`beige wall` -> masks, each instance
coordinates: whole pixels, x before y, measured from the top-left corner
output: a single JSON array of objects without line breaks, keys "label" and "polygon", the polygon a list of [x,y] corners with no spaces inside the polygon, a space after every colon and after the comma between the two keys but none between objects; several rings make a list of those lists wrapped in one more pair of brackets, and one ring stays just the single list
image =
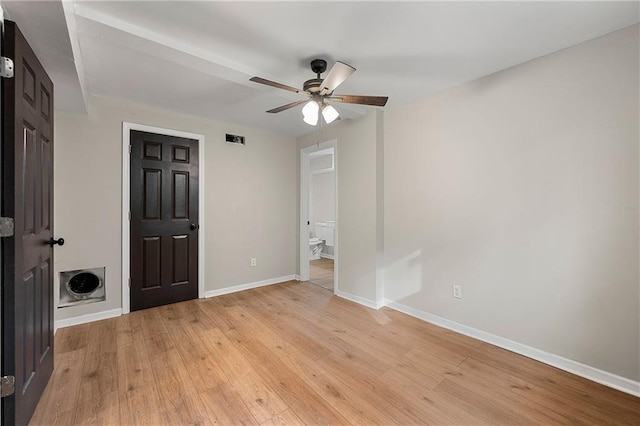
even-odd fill
[{"label": "beige wall", "polygon": [[[639,26],[635,26],[582,44],[402,107],[385,112],[385,297],[390,300],[632,379],[640,380],[639,207]],[[452,284],[462,285],[463,299],[452,299]]]},{"label": "beige wall", "polygon": [[[56,249],[55,264],[56,290],[59,271],[106,265],[107,301],[86,305],[55,310],[57,320],[121,307],[121,238],[122,122],[126,121],[205,135],[205,254],[205,291],[295,274],[296,220],[296,139],[254,129],[155,110],[129,103],[94,97],[90,116],[56,111],[55,124],[55,158],[54,181],[55,234],[66,239],[64,247]],[[246,146],[231,145],[224,142],[225,133],[246,135]],[[250,257],[257,257],[257,267],[250,267]]]},{"label": "beige wall", "polygon": [[378,167],[376,161],[377,153],[377,144],[379,137],[377,123],[383,119],[380,111],[372,110],[369,114],[359,120],[346,120],[323,129],[321,135],[317,132],[298,138],[298,170],[299,168],[299,150],[317,143],[337,139],[336,165],[337,169],[337,247],[339,259],[337,266],[339,282],[338,286],[339,290],[374,302],[383,296],[376,288],[377,252],[376,240],[377,236],[376,207],[378,192],[376,176]]}]

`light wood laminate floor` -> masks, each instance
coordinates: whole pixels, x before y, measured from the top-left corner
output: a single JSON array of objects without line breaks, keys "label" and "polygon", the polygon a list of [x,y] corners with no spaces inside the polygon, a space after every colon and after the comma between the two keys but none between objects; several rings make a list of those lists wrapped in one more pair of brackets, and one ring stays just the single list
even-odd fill
[{"label": "light wood laminate floor", "polygon": [[386,308],[377,311],[349,302],[308,283],[289,282],[214,298],[191,301],[138,312],[108,320],[59,329],[55,337],[55,371],[32,419],[32,424],[112,424],[387,424],[638,424],[640,417],[640,399]]},{"label": "light wood laminate floor", "polygon": [[332,259],[322,258],[315,260],[311,260],[309,263],[310,269],[309,282],[310,282],[328,290],[333,291],[334,287],[334,262]]}]

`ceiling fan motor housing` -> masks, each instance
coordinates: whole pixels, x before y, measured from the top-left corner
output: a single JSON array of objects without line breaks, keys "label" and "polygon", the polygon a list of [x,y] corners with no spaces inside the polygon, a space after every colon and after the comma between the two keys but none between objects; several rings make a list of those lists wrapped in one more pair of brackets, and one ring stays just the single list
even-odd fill
[{"label": "ceiling fan motor housing", "polygon": [[303,89],[304,91],[309,93],[312,94],[316,93],[320,91],[320,87],[323,81],[323,79],[317,78],[315,79],[311,79],[304,82]]},{"label": "ceiling fan motor housing", "polygon": [[327,66],[327,62],[322,59],[315,59],[310,62],[311,70],[318,76],[314,79],[311,79],[306,81],[303,85],[303,90],[308,93],[312,94],[316,94],[320,91],[320,87],[323,81],[323,79],[319,76],[326,71]]},{"label": "ceiling fan motor housing", "polygon": [[312,71],[317,74],[321,74],[325,72],[327,67],[327,63],[325,60],[321,59],[313,59],[310,64]]}]

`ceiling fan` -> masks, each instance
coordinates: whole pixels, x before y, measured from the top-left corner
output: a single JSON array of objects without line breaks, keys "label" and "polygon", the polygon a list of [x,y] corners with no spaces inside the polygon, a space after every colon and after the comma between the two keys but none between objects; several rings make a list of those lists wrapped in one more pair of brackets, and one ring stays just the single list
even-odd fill
[{"label": "ceiling fan", "polygon": [[252,77],[250,81],[289,91],[303,95],[306,98],[266,111],[268,113],[277,113],[297,106],[306,103],[302,110],[304,121],[308,124],[316,126],[321,114],[327,124],[332,122],[339,117],[339,112],[327,101],[376,106],[385,106],[389,97],[375,96],[347,95],[333,95],[334,90],[357,70],[348,64],[337,61],[323,80],[320,75],[326,71],[327,63],[324,59],[315,59],[310,62],[312,72],[316,73],[317,77],[306,81],[302,90],[259,77]]}]

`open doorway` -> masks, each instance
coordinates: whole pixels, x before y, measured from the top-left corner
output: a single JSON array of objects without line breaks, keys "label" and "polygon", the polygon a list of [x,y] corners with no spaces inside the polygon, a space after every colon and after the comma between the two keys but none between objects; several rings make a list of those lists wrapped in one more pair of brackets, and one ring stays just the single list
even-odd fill
[{"label": "open doorway", "polygon": [[336,148],[334,140],[320,144],[301,150],[301,233],[300,243],[301,279],[333,292],[337,287],[337,186]]}]

